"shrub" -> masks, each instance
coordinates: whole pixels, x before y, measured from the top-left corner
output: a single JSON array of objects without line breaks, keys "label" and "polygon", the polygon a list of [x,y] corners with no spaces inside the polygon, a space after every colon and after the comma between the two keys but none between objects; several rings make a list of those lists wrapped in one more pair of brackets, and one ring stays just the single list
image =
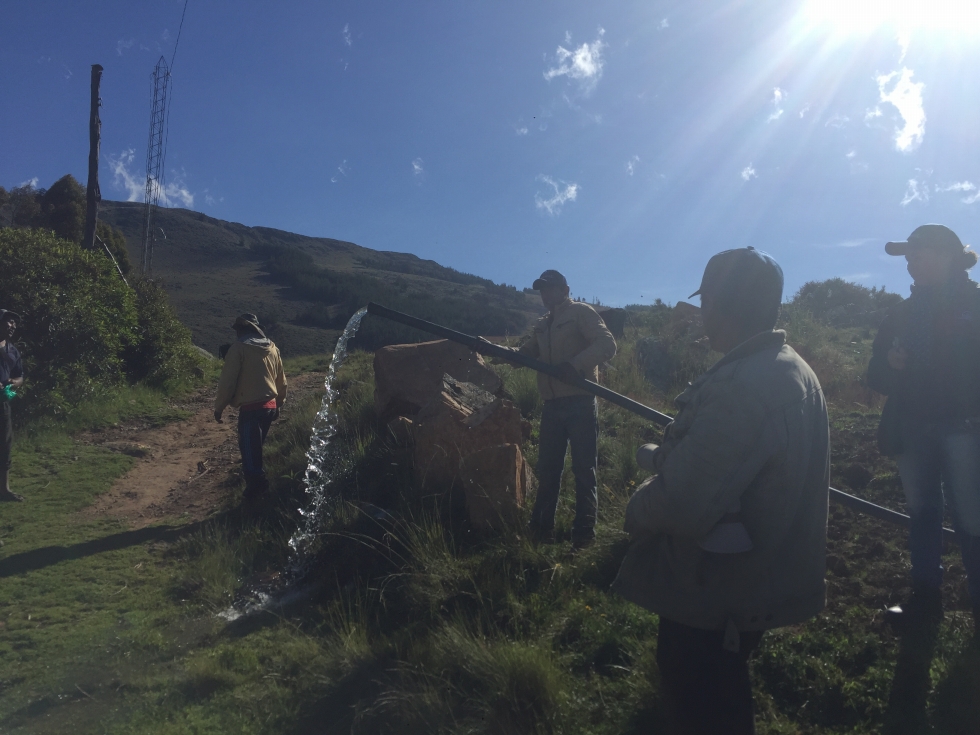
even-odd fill
[{"label": "shrub", "polygon": [[179,320],[163,288],[152,280],[141,279],[131,282],[137,314],[134,336],[125,353],[126,374],[132,381],[144,381],[151,385],[163,387],[181,380],[193,371],[199,360],[191,345],[191,333]]}]

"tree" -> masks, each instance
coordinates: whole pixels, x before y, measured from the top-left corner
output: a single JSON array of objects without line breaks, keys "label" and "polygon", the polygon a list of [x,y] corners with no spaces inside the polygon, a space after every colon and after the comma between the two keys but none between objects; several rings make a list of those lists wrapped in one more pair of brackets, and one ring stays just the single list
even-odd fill
[{"label": "tree", "polygon": [[19,226],[23,227],[32,226],[40,212],[39,197],[43,192],[34,188],[32,184],[28,184],[12,189],[9,194],[11,210],[11,224],[15,227]]},{"label": "tree", "polygon": [[[131,268],[131,264],[128,257],[128,249],[126,239],[122,231],[113,227],[105,221],[99,221],[97,225],[96,236],[106,245],[124,274],[128,274]],[[101,248],[97,239],[97,248]]]},{"label": "tree", "polygon": [[40,213],[37,219],[37,224],[53,231],[60,238],[80,244],[84,233],[86,202],[86,191],[70,173],[57,181],[45,192],[40,197]]}]

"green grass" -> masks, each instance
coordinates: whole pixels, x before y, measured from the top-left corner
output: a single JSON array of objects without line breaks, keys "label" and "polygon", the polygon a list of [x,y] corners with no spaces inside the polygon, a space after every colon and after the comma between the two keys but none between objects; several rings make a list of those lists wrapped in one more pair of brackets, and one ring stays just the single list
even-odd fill
[{"label": "green grass", "polygon": [[[371,355],[355,352],[339,375],[341,472],[311,567],[312,595],[301,604],[231,625],[213,616],[239,594],[268,584],[289,558],[287,542],[297,521],[310,427],[321,398],[314,395],[271,433],[266,452],[277,498],[247,513],[236,511],[198,527],[148,538],[126,536],[115,523],[83,521],[75,514],[132,462],[50,430],[17,443],[14,478],[31,502],[2,508],[0,571],[33,559],[33,565],[0,578],[0,730],[16,732],[132,733],[592,733],[615,735],[664,732],[656,654],[657,617],[608,593],[629,541],[620,529],[625,503],[641,475],[632,456],[637,443],[658,440],[660,431],[616,407],[600,407],[600,504],[596,545],[572,555],[569,540],[573,509],[570,471],[564,474],[556,545],[532,546],[520,520],[491,536],[471,531],[450,498],[421,497],[413,488],[410,466],[374,419]],[[832,505],[829,537],[828,609],[810,623],[767,633],[752,667],[760,733],[974,733],[980,731],[980,648],[972,643],[964,574],[954,548],[946,558],[948,618],[932,638],[901,644],[883,625],[881,610],[906,592],[908,559],[903,531]],[[855,463],[869,470],[870,482],[850,490],[891,507],[903,507],[893,463],[874,449],[875,410],[861,400],[859,376],[868,337],[798,322],[800,345],[839,386],[832,399],[833,484],[847,489]],[[610,387],[665,411],[671,407],[643,378],[635,347],[645,330],[630,328],[604,380]],[[535,430],[523,450],[534,462],[537,413],[528,373],[495,365]],[[161,411],[161,405],[133,397],[118,403],[119,410]],[[388,521],[375,518],[378,506],[391,513]]]}]

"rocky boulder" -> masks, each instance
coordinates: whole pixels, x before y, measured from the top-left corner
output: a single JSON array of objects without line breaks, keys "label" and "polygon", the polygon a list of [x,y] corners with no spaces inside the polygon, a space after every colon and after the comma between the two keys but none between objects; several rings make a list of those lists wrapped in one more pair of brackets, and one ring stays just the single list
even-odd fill
[{"label": "rocky boulder", "polygon": [[436,395],[419,411],[414,421],[414,469],[418,487],[447,490],[459,481],[460,462],[464,457],[487,448],[507,444],[520,445],[523,439],[521,414],[511,401],[501,399],[475,385],[457,380],[449,375],[442,375]]},{"label": "rocky boulder", "polygon": [[378,415],[386,421],[397,415],[415,415],[443,390],[443,376],[447,374],[458,381],[464,382],[495,395],[502,392],[502,381],[484,362],[482,357],[460,344],[447,340],[439,340],[429,342],[388,346],[376,351],[374,359],[375,389],[375,405]]},{"label": "rocky boulder", "polygon": [[470,521],[474,527],[482,529],[499,528],[501,524],[517,520],[519,510],[523,505],[529,477],[527,465],[517,444],[504,444],[485,448],[463,457],[460,464],[459,480],[463,487]]}]

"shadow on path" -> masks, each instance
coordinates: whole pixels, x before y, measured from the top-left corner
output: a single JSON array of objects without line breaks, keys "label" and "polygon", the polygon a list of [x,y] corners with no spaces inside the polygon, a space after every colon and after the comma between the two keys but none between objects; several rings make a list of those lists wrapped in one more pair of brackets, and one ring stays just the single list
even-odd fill
[{"label": "shadow on path", "polygon": [[910,735],[930,732],[926,711],[928,695],[931,688],[930,669],[937,646],[939,634],[939,622],[934,623],[903,635],[900,641],[899,654],[885,715],[883,732],[889,735]]},{"label": "shadow on path", "polygon": [[218,519],[214,517],[206,520],[183,526],[153,526],[131,531],[126,531],[95,539],[67,546],[49,546],[31,550],[0,559],[0,579],[40,569],[68,560],[78,559],[105,552],[112,551],[152,541],[171,542],[182,536],[196,531]]}]

